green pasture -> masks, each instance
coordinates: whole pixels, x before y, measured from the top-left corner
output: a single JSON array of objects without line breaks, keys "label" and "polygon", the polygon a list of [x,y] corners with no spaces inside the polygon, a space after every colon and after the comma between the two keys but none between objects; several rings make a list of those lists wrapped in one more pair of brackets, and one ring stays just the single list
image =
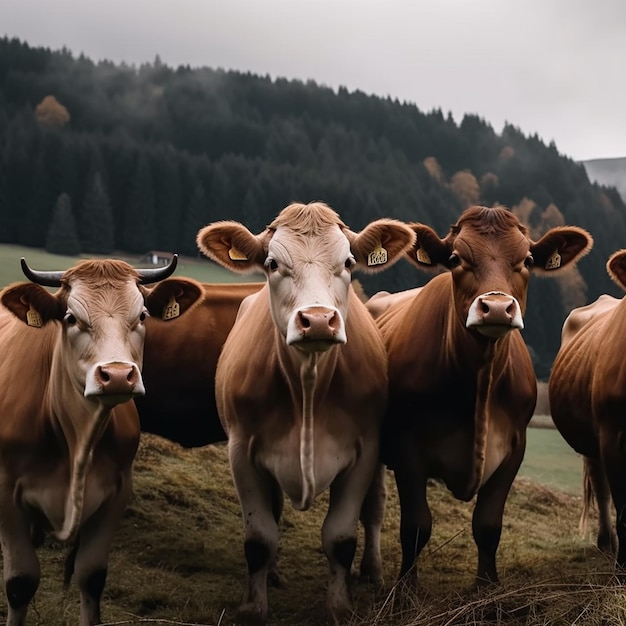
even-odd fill
[{"label": "green pasture", "polygon": [[525,457],[518,475],[540,484],[556,488],[575,495],[582,494],[582,457],[569,447],[556,429],[543,427],[530,427],[527,432],[527,444]]}]

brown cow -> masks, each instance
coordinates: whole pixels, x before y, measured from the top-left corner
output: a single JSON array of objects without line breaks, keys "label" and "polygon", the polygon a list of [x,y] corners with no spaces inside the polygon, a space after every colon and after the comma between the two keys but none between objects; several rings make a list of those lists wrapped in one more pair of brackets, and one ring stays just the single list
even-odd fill
[{"label": "brown cow", "polygon": [[[617,563],[622,567],[626,566],[626,450],[624,443],[626,432],[626,371],[624,367],[624,350],[626,346],[626,300],[603,295],[592,304],[572,310],[564,323],[561,347],[554,362],[549,382],[549,395],[552,418],[558,430],[570,446],[584,458],[584,507],[580,527],[585,528],[587,516],[594,494],[597,500],[600,524],[596,542],[600,549],[617,555]],[[612,254],[607,263],[607,270],[611,278],[626,291],[626,249]],[[617,514],[615,531],[611,521],[610,508],[611,497]]]},{"label": "brown cow", "polygon": [[465,211],[443,240],[427,225],[412,224],[417,236],[415,247],[407,254],[410,261],[422,269],[438,267],[449,270],[433,278],[410,298],[397,298],[377,319],[389,356],[389,405],[383,425],[381,451],[383,460],[394,472],[400,498],[402,562],[399,576],[409,575],[410,589],[417,583],[416,559],[430,538],[432,521],[427,499],[427,478],[441,478],[456,498],[467,501],[477,495],[472,527],[478,551],[477,584],[498,580],[495,557],[501,534],[503,510],[508,493],[524,455],[527,426],[536,404],[536,381],[529,352],[520,333],[526,304],[527,286],[531,270],[549,276],[574,262],[591,248],[592,238],[581,228],[569,227],[551,229],[537,242],[530,241],[525,226],[506,208],[471,207]]},{"label": "brown cow", "polygon": [[[386,354],[376,325],[350,283],[353,270],[380,271],[392,265],[412,243],[415,235],[407,225],[391,219],[375,220],[359,233],[352,232],[331,208],[322,203],[290,204],[265,230],[256,236],[237,222],[217,222],[199,231],[198,246],[208,256],[234,272],[264,271],[267,281],[261,291],[245,299],[217,364],[216,396],[219,415],[229,438],[229,458],[244,520],[248,583],[238,615],[240,623],[265,623],[268,614],[267,577],[276,560],[279,521],[285,492],[297,509],[306,511],[320,493],[330,488],[329,508],[322,530],[322,545],[329,562],[330,576],[327,598],[327,616],[333,623],[349,615],[352,605],[349,587],[349,575],[355,551],[358,516],[378,462],[378,435],[387,395]],[[368,566],[380,572],[379,545],[365,546],[372,552]]]},{"label": "brown cow", "polygon": [[[32,282],[11,284],[0,292],[0,443],[0,537],[2,545],[4,578],[8,605],[7,625],[24,625],[28,606],[39,584],[40,568],[35,549],[44,532],[50,529],[58,539],[76,542],[66,564],[66,584],[74,572],[80,589],[80,625],[85,626],[100,623],[100,598],[105,582],[109,549],[113,535],[131,493],[131,468],[139,439],[139,421],[132,398],[145,393],[141,373],[146,311],[161,314],[158,285],[150,292],[140,285],[158,281],[174,272],[176,258],[167,268],[137,270],[121,260],[82,261],[65,272],[33,272],[22,259],[23,269]],[[54,295],[42,286],[61,287]]]},{"label": "brown cow", "polygon": [[[186,447],[198,447],[227,440],[215,407],[214,377],[219,353],[234,322],[242,300],[262,287],[264,282],[244,283],[200,283],[186,277],[162,281],[159,292],[163,294],[162,309],[171,304],[182,304],[187,310],[184,316],[149,317],[146,321],[146,336],[144,354],[143,379],[149,393],[135,399],[142,431],[159,435]],[[179,302],[183,293],[189,302]],[[173,280],[173,288],[168,294],[168,285]],[[180,285],[184,280],[187,284],[184,291]]]}]

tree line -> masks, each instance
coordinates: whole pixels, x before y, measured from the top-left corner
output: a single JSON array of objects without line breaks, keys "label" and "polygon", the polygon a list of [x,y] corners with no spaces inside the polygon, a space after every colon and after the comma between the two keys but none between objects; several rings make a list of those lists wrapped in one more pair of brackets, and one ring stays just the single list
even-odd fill
[{"label": "tree line", "polygon": [[[355,231],[379,216],[429,223],[443,237],[467,205],[504,203],[521,217],[535,239],[552,226],[571,223],[588,229],[596,240],[593,251],[560,280],[531,279],[525,334],[539,378],[546,377],[559,344],[561,325],[570,308],[591,301],[601,293],[620,294],[604,270],[607,257],[626,243],[626,206],[615,189],[591,183],[583,167],[534,135],[527,136],[510,123],[498,134],[488,122],[468,112],[459,124],[439,109],[423,113],[416,104],[300,81],[211,68],[169,67],[157,59],[138,67],[75,56],[66,49],[54,51],[9,38],[0,39],[0,243],[17,243],[65,254],[112,254],[117,251],[141,255],[152,249],[197,256],[195,236],[201,225],[220,219],[237,219],[258,232],[289,202],[322,200],[330,204]],[[384,274],[359,277],[368,294],[381,289],[396,291],[422,284],[430,277],[401,262]]]}]

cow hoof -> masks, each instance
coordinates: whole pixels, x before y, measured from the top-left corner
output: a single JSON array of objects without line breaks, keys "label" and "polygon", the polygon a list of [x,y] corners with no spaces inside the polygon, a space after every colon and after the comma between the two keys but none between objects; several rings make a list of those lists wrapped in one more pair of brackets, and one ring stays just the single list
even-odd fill
[{"label": "cow hoof", "polygon": [[267,612],[261,609],[257,604],[251,603],[248,603],[241,605],[237,613],[235,625],[240,626],[264,626],[267,622]]}]

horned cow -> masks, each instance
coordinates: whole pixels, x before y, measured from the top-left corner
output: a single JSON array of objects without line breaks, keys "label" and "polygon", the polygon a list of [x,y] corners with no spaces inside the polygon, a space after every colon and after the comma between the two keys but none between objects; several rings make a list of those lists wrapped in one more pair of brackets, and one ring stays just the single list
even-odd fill
[{"label": "horned cow", "polygon": [[[150,291],[144,285],[169,277],[176,267],[176,257],[168,267],[140,271],[120,260],[85,260],[63,272],[39,272],[31,270],[22,258],[22,267],[30,282],[10,284],[0,292],[0,527],[5,588],[8,602],[7,625],[25,625],[28,606],[40,582],[40,566],[35,549],[47,531],[52,531],[58,539],[74,543],[66,564],[66,584],[74,574],[80,590],[80,626],[100,623],[100,599],[105,583],[110,543],[132,491],[132,465],[139,440],[139,420],[132,398],[146,393],[141,374],[145,329],[143,324],[149,311],[160,316],[158,284]],[[60,287],[53,295],[43,286]]]}]

